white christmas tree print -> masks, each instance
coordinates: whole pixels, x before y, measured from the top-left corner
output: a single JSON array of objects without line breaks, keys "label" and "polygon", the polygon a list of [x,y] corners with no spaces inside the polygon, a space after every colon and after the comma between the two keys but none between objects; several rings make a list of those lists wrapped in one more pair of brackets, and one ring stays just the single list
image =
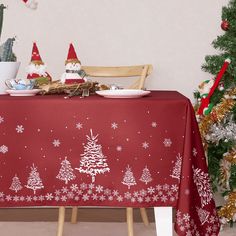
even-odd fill
[{"label": "white christmas tree print", "polygon": [[15,191],[16,193],[23,188],[20,181],[18,176],[16,174],[12,179],[12,183],[9,189]]},{"label": "white christmas tree print", "polygon": [[122,183],[123,183],[123,184],[128,186],[128,189],[130,189],[130,186],[136,185],[136,183],[132,170],[131,172],[131,167],[129,167],[129,164],[126,168],[126,171],[124,175]]},{"label": "white christmas tree print", "polygon": [[152,181],[152,178],[149,170],[146,165],[142,172],[142,177],[141,175],[140,181],[144,182],[146,185],[150,182]]},{"label": "white christmas tree print", "polygon": [[67,159],[67,157],[64,158],[66,159],[61,162],[61,167],[57,176],[55,177],[61,180],[65,181],[65,184],[68,184],[68,181],[75,179],[76,176],[75,176],[73,172],[73,167],[72,169],[71,164]]},{"label": "white christmas tree print", "polygon": [[43,184],[38,172],[37,171],[37,167],[34,166],[34,163],[31,168],[31,171],[29,175],[26,187],[33,190],[35,195],[37,189],[41,189],[44,188]]},{"label": "white christmas tree print", "polygon": [[208,173],[205,173],[198,168],[194,169],[194,167],[192,167],[193,169],[193,177],[194,183],[195,183],[197,187],[198,193],[201,199],[201,202],[202,208],[206,205],[211,201],[213,197],[210,184],[209,181],[209,177]]},{"label": "white christmas tree print", "polygon": [[206,221],[207,223],[208,218],[210,213],[207,211],[201,208],[196,207],[197,212],[199,217],[199,219],[201,223],[202,226]]},{"label": "white christmas tree print", "polygon": [[97,144],[98,141],[97,136],[99,135],[94,136],[91,128],[90,130],[90,136],[86,135],[88,141],[86,145],[84,147],[84,152],[85,153],[81,154],[80,167],[75,169],[79,170],[80,173],[84,173],[89,174],[92,178],[92,182],[95,182],[95,178],[97,174],[103,174],[110,171],[110,168],[108,167],[107,160],[103,153],[102,152],[102,146],[99,144]]},{"label": "white christmas tree print", "polygon": [[172,171],[172,174],[170,175],[172,178],[176,178],[176,179],[180,180],[181,172],[182,161],[182,157],[179,152],[178,155],[176,157],[177,159],[175,163],[174,167]]}]

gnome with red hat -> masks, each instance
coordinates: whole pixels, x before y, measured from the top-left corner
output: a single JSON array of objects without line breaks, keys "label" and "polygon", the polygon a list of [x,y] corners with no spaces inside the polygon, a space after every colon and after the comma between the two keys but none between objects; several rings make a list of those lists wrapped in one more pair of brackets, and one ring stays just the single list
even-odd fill
[{"label": "gnome with red hat", "polygon": [[38,85],[46,84],[50,82],[52,80],[50,75],[46,72],[46,66],[43,62],[40,56],[38,48],[35,42],[34,41],[33,46],[31,60],[31,61],[28,66],[27,70],[28,76],[27,74],[27,79],[31,80],[35,80]]},{"label": "gnome with red hat", "polygon": [[72,44],[70,44],[68,54],[67,59],[65,62],[65,71],[62,75],[61,78],[61,82],[67,84],[76,84],[83,83],[86,81],[85,77],[85,73],[81,68],[81,63],[78,59],[74,48]]}]

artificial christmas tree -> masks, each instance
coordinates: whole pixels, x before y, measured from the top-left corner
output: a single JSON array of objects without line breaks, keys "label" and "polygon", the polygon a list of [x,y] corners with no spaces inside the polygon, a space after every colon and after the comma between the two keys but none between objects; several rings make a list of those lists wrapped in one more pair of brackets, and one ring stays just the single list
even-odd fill
[{"label": "artificial christmas tree", "polygon": [[[202,137],[208,160],[209,173],[212,181],[213,190],[221,192],[225,199],[229,199],[228,196],[234,196],[236,189],[236,103],[236,39],[236,0],[231,0],[228,5],[222,8],[222,19],[221,28],[225,31],[212,42],[215,49],[219,50],[218,54],[214,55],[209,55],[205,57],[206,62],[202,67],[203,70],[210,73],[214,76],[212,85],[209,89],[205,97],[201,97],[202,83],[199,87],[199,90],[195,92],[195,97],[198,101],[196,107],[200,130]],[[219,213],[223,223],[236,220],[236,213],[235,208],[229,208],[226,201],[226,206],[222,207],[225,210],[220,210]],[[234,206],[236,203],[236,198],[234,198]],[[230,199],[232,204],[232,197]]]}]

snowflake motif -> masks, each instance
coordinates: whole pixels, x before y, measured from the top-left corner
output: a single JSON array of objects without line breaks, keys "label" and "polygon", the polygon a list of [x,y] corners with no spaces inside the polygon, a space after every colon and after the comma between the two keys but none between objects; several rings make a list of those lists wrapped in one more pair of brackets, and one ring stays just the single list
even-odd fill
[{"label": "snowflake motif", "polygon": [[186,214],[183,214],[183,218],[185,222],[189,222],[190,220],[190,216],[187,212]]},{"label": "snowflake motif", "polygon": [[145,203],[146,201],[147,203],[151,201],[151,198],[150,197],[146,197],[145,199]]},{"label": "snowflake motif", "polygon": [[111,190],[109,189],[105,189],[104,192],[105,195],[111,195]]},{"label": "snowflake motif", "polygon": [[142,197],[138,197],[137,201],[140,203],[144,202],[143,201],[143,198]]},{"label": "snowflake motif", "polygon": [[172,185],[171,188],[172,191],[174,192],[178,192],[178,186],[176,185]]},{"label": "snowflake motif", "polygon": [[94,189],[95,187],[96,186],[92,183],[88,185],[89,189]]},{"label": "snowflake motif", "polygon": [[83,128],[83,124],[81,123],[77,123],[76,126],[76,128],[80,130],[81,129]]},{"label": "snowflake motif", "polygon": [[155,188],[151,187],[150,186],[147,190],[149,194],[153,194],[155,192]]},{"label": "snowflake motif", "polygon": [[54,201],[59,201],[60,199],[59,195],[58,197],[57,195],[54,199],[56,200]]},{"label": "snowflake motif", "polygon": [[76,184],[72,184],[70,187],[70,189],[74,192],[76,192],[78,189],[78,185]]},{"label": "snowflake motif", "polygon": [[60,190],[55,190],[55,195],[60,195]]},{"label": "snowflake motif", "polygon": [[161,185],[157,185],[156,188],[157,192],[158,191],[162,190],[162,186]]},{"label": "snowflake motif", "polygon": [[15,195],[14,197],[13,195],[13,201],[18,202],[19,201],[19,197]]},{"label": "snowflake motif", "polygon": [[62,192],[63,193],[67,193],[68,192],[68,188],[66,187],[62,187],[61,193]]},{"label": "snowflake motif", "polygon": [[93,194],[92,197],[93,200],[98,200],[98,195],[97,194]]},{"label": "snowflake motif", "polygon": [[0,124],[4,122],[4,117],[0,116]]},{"label": "snowflake motif", "polygon": [[77,201],[81,200],[80,199],[79,196],[75,196],[74,200]]},{"label": "snowflake motif", "polygon": [[117,146],[116,149],[119,153],[120,152],[122,151],[122,146]]},{"label": "snowflake motif", "polygon": [[33,201],[37,201],[38,199],[37,195],[36,197],[35,195],[33,198]]},{"label": "snowflake motif", "polygon": [[0,153],[3,153],[4,154],[8,152],[8,147],[4,145],[0,146]]},{"label": "snowflake motif", "polygon": [[67,198],[64,194],[61,198],[62,201],[66,202],[67,200]]},{"label": "snowflake motif", "polygon": [[59,139],[54,139],[54,141],[52,143],[54,147],[59,147],[61,143]]},{"label": "snowflake motif", "polygon": [[24,129],[23,125],[17,125],[16,129],[17,133],[23,133]]},{"label": "snowflake motif", "polygon": [[131,199],[132,204],[133,203],[137,201],[136,200],[133,196]]},{"label": "snowflake motif", "polygon": [[100,193],[103,192],[103,186],[99,185],[97,186],[96,187],[96,192]]},{"label": "snowflake motif", "polygon": [[192,152],[194,157],[196,157],[198,153],[197,152],[196,148],[193,148]]},{"label": "snowflake motif", "polygon": [[79,189],[77,192],[78,195],[82,195],[83,193],[83,191]]},{"label": "snowflake motif", "polygon": [[149,143],[147,143],[146,141],[142,143],[142,147],[145,149],[149,148]]},{"label": "snowflake motif", "polygon": [[0,192],[0,198],[3,198],[4,197],[4,193],[2,192]]},{"label": "snowflake motif", "polygon": [[44,201],[45,197],[44,199],[44,196],[40,195],[38,198],[39,201]]},{"label": "snowflake motif", "polygon": [[25,197],[24,196],[20,196],[20,201],[24,201],[25,199]]},{"label": "snowflake motif", "polygon": [[9,195],[7,195],[6,198],[7,201],[11,201],[12,199],[13,198]]},{"label": "snowflake motif", "polygon": [[90,195],[93,193],[92,189],[88,189],[87,194],[91,194]]},{"label": "snowflake motif", "polygon": [[120,193],[116,190],[113,190],[112,194],[114,195],[112,196],[118,196],[119,194]]},{"label": "snowflake motif", "polygon": [[161,200],[162,202],[166,202],[168,200],[166,196],[164,194],[162,197],[161,195]]},{"label": "snowflake motif", "polygon": [[172,143],[171,139],[167,138],[169,139],[165,138],[167,139],[164,139],[163,143],[165,147],[171,147]]},{"label": "snowflake motif", "polygon": [[46,199],[46,200],[50,201],[54,198],[53,197],[52,193],[47,193],[45,197]]},{"label": "snowflake motif", "polygon": [[105,201],[106,199],[104,195],[101,195],[99,198],[100,201]]},{"label": "snowflake motif", "polygon": [[152,122],[151,125],[154,129],[155,128],[157,127],[157,122]]},{"label": "snowflake motif", "polygon": [[146,192],[143,188],[141,191],[140,189],[140,195],[143,197],[147,195],[147,190]]},{"label": "snowflake motif", "polygon": [[117,198],[117,199],[118,202],[122,202],[123,200],[123,198],[120,194]]},{"label": "snowflake motif", "polygon": [[136,191],[133,193],[134,197],[139,197],[139,192]]},{"label": "snowflake motif", "polygon": [[111,124],[111,128],[115,130],[116,129],[118,128],[118,124],[114,122]]},{"label": "snowflake motif", "polygon": [[168,191],[169,190],[169,186],[170,185],[166,184],[163,186],[163,190]]},{"label": "snowflake motif", "polygon": [[109,201],[113,201],[113,196],[109,196],[108,199]]},{"label": "snowflake motif", "polygon": [[124,192],[124,197],[127,199],[131,199],[132,196],[130,192],[126,192],[125,194]]},{"label": "snowflake motif", "polygon": [[81,185],[80,183],[80,189],[85,190],[87,189],[87,184],[86,183],[82,183]]},{"label": "snowflake motif", "polygon": [[27,202],[31,202],[32,201],[32,197],[31,196],[27,196],[26,199]]}]

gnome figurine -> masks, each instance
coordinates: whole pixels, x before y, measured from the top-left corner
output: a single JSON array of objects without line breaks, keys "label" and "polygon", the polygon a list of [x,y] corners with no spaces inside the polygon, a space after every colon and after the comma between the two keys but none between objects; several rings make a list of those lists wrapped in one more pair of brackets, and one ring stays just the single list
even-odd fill
[{"label": "gnome figurine", "polygon": [[81,68],[81,63],[78,59],[74,48],[72,44],[70,44],[68,54],[67,59],[65,62],[65,71],[62,75],[61,78],[61,82],[65,84],[76,84],[83,83],[87,81],[85,77],[86,74],[85,73]]},{"label": "gnome figurine", "polygon": [[28,72],[27,79],[35,81],[37,85],[47,84],[52,80],[50,75],[46,72],[46,66],[43,62],[40,56],[38,48],[35,42],[34,41],[33,46],[31,60],[27,68],[27,74]]}]

